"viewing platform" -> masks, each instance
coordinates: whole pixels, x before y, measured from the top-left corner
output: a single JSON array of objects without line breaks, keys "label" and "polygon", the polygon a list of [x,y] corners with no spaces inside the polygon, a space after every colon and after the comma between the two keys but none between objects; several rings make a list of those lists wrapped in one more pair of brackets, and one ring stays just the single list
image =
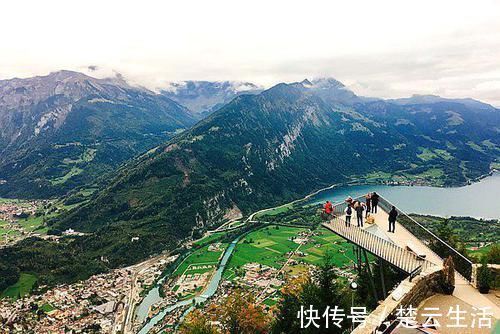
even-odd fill
[{"label": "viewing platform", "polygon": [[[447,306],[446,312],[450,306],[455,306],[458,301],[471,309],[476,309],[488,307],[494,318],[500,319],[500,307],[494,299],[480,293],[472,284],[472,262],[406,213],[396,207],[398,214],[395,226],[395,233],[389,232],[388,213],[394,204],[380,197],[377,213],[369,213],[373,220],[373,224],[367,223],[365,217],[366,212],[363,212],[364,227],[357,227],[356,211],[353,209],[350,227],[345,225],[346,216],[344,211],[348,203],[339,203],[334,206],[333,218],[322,225],[360,248],[406,273],[419,279],[442,269],[445,258],[451,256],[455,267],[455,287],[452,296],[438,294],[423,301],[423,305],[437,303],[443,307]],[[404,294],[410,294],[414,286],[410,283],[412,279],[406,279],[381,303],[390,308],[399,304],[398,300],[404,299]],[[365,203],[365,196],[353,199]],[[370,333],[368,320],[368,330],[359,330],[358,333]]]}]

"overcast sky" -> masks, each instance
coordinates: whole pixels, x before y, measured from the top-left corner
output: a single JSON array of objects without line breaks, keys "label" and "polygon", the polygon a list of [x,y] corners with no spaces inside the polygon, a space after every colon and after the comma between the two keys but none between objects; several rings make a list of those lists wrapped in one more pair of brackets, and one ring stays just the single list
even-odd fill
[{"label": "overcast sky", "polygon": [[244,80],[267,86],[280,82],[287,82],[329,75],[343,82],[358,94],[388,98],[408,96],[414,94],[436,94],[448,97],[473,97],[500,107],[500,1],[422,1],[352,1],[229,0],[111,1],[76,0],[54,1],[20,1],[4,1],[0,7],[0,79],[41,75],[60,69],[85,70],[90,64],[100,67],[95,76],[102,76],[117,71],[131,81],[153,89],[166,86],[169,81],[190,80]]}]

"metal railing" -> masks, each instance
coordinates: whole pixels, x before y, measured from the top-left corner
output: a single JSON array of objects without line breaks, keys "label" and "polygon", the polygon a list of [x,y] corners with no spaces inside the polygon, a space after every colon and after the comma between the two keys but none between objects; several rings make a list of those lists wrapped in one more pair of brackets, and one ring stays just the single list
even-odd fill
[{"label": "metal railing", "polygon": [[[455,266],[455,270],[465,279],[470,282],[472,275],[472,262],[442,239],[407,214],[392,203],[380,196],[378,206],[388,213],[394,205],[399,213],[397,220],[401,225],[418,239],[439,257],[443,260],[451,255]],[[335,203],[333,212],[334,216],[342,216],[347,206],[347,202]],[[365,196],[360,196],[352,199],[354,201],[365,202]]]},{"label": "metal railing", "polygon": [[426,268],[434,264],[420,258],[415,254],[404,249],[387,240],[356,226],[352,225],[346,225],[345,221],[335,215],[329,222],[324,224],[325,227],[331,230],[345,239],[361,247],[376,256],[381,258],[409,274],[419,267]]},{"label": "metal railing", "polygon": [[401,225],[423,243],[438,256],[443,260],[451,255],[455,266],[455,270],[465,278],[466,280],[471,281],[472,271],[472,262],[442,239],[418,222],[396,206],[384,198],[380,197],[378,206],[388,213],[394,205],[399,213],[397,220]]}]

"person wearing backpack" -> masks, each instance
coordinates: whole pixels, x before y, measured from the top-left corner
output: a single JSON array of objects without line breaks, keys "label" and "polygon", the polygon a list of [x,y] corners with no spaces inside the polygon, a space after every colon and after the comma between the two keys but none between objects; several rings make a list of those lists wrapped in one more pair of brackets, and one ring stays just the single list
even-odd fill
[{"label": "person wearing backpack", "polygon": [[352,204],[348,204],[345,210],[344,209],[346,216],[345,223],[346,227],[348,227],[350,226],[351,218],[353,211],[351,205]]}]

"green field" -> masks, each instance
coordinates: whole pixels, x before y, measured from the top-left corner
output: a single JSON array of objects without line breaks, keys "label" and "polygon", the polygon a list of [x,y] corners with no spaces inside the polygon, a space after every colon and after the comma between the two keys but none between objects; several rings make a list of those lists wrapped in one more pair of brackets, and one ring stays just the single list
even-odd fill
[{"label": "green field", "polygon": [[352,245],[350,244],[340,237],[332,232],[324,228],[321,228],[317,231],[322,234],[312,237],[310,242],[302,246],[299,250],[308,255],[304,257],[295,257],[296,260],[301,260],[307,263],[315,265],[321,264],[324,260],[325,255],[330,255],[330,258],[334,265],[338,267],[342,267],[352,262],[350,261],[355,261]]},{"label": "green field", "polygon": [[[29,216],[28,218],[24,219],[19,219],[18,222],[25,230],[30,232],[35,231],[42,234],[45,233],[48,229],[44,224],[44,216]],[[50,216],[45,216],[45,218],[49,217]]]},{"label": "green field", "polygon": [[2,292],[1,297],[9,297],[15,300],[28,294],[32,289],[38,278],[34,275],[26,273],[21,273],[20,277],[17,283],[7,288]]},{"label": "green field", "polygon": [[48,313],[56,309],[51,305],[47,303],[42,305],[39,308],[45,312],[46,313]]},{"label": "green field", "polygon": [[[181,275],[185,272],[188,273],[201,273],[212,270],[218,265],[219,259],[222,255],[224,251],[208,251],[209,244],[195,251],[184,260],[175,270],[172,275],[177,276]],[[193,265],[204,265],[202,264],[213,265],[213,267],[204,269],[188,269]],[[224,249],[227,247],[227,244],[222,244],[221,248]]]},{"label": "green field", "polygon": [[[234,278],[238,273],[239,268],[248,263],[258,263],[279,269],[281,268],[287,259],[287,253],[297,249],[298,244],[288,239],[293,237],[297,237],[300,232],[306,231],[305,228],[274,226],[268,226],[250,233],[238,243],[224,273],[224,277],[228,279]],[[320,227],[316,232],[317,235],[313,236],[307,244],[303,245],[298,249],[306,255],[304,256],[295,255],[294,259],[307,264],[318,265],[322,263],[327,252],[336,266],[341,267],[347,265],[355,258],[353,254],[352,246],[329,230]],[[301,271],[307,267],[299,265],[297,268]],[[292,272],[296,268],[291,268]]]},{"label": "green field", "polygon": [[365,178],[368,179],[382,179],[386,180],[387,179],[391,179],[393,175],[390,173],[382,171],[375,171],[377,172],[372,172],[365,175]]},{"label": "green field", "polygon": [[72,177],[81,174],[83,171],[84,170],[78,167],[74,166],[73,166],[70,171],[68,171],[65,175],[54,179],[50,181],[52,185],[57,185],[65,183],[68,180]]},{"label": "green field", "polygon": [[225,273],[226,277],[230,276],[232,271],[247,263],[254,262],[270,266],[276,268],[280,268],[286,260],[285,254],[297,248],[298,244],[287,239],[291,237],[296,237],[300,231],[306,231],[302,228],[275,226],[268,226],[248,234],[239,242],[229,262]]},{"label": "green field", "polygon": [[[484,247],[478,248],[480,249],[474,250],[468,249],[467,251],[470,256],[473,256],[480,260],[482,257],[486,255],[495,244],[491,244],[489,245]],[[498,246],[499,244],[497,243],[496,245]]]},{"label": "green field", "polygon": [[421,150],[421,153],[417,154],[418,158],[419,158],[424,161],[428,161],[437,158],[437,155],[433,152],[427,148],[421,147],[418,148]]},{"label": "green field", "polygon": [[10,235],[11,236],[16,236],[20,234],[20,232],[16,230],[12,230],[8,227],[7,222],[3,221],[0,220],[0,236]]},{"label": "green field", "polygon": [[226,233],[225,232],[222,232],[218,233],[214,233],[205,237],[202,238],[194,242],[193,245],[198,246],[208,245],[209,244],[223,237]]},{"label": "green field", "polygon": [[255,219],[261,218],[264,216],[271,216],[286,212],[293,208],[295,206],[291,203],[289,203],[278,207],[267,210],[256,215],[255,214]]}]

